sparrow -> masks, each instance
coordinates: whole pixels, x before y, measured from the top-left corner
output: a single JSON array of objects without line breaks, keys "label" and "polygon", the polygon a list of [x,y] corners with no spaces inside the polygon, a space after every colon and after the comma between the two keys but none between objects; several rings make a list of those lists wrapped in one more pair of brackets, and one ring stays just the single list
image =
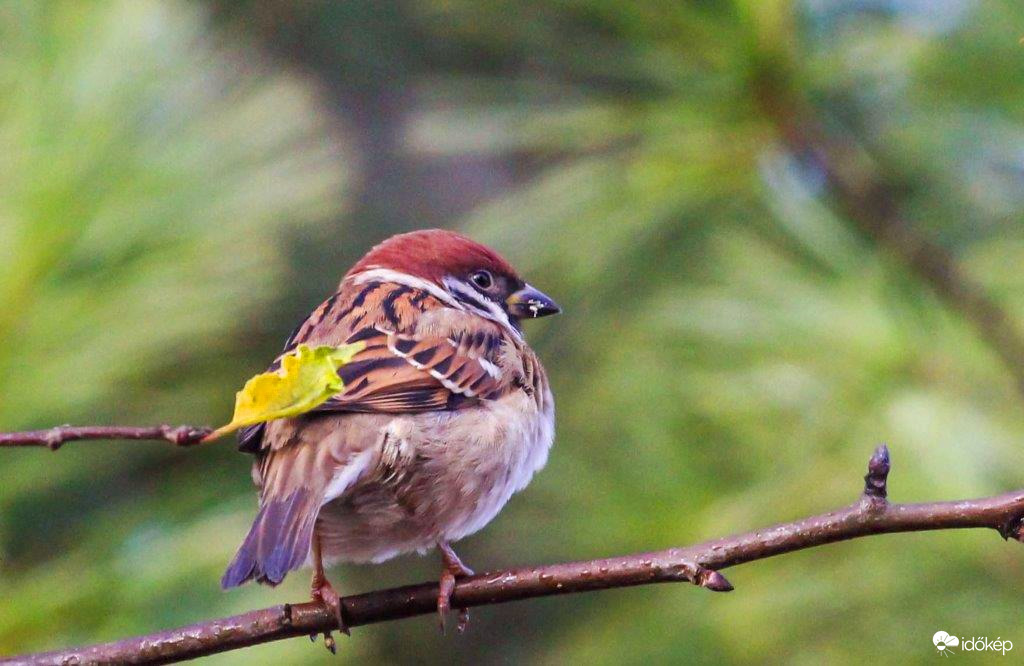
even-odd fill
[{"label": "sparrow", "polygon": [[[485,527],[546,462],[554,436],[554,402],[545,370],[523,336],[521,321],[561,312],[553,300],[525,282],[498,253],[460,234],[444,230],[423,230],[394,236],[371,249],[345,274],[336,292],[315,308],[287,340],[283,354],[302,344],[313,346],[364,343],[363,349],[338,371],[344,390],[307,414],[250,426],[239,433],[240,450],[254,454],[253,479],[260,492],[259,511],[250,530],[221,580],[225,589],[251,581],[275,586],[292,570],[312,565],[312,597],[336,616],[340,630],[348,633],[339,596],[325,575],[324,567],[337,562],[378,563],[406,553],[439,549],[442,561],[438,600],[442,630],[456,579],[474,573],[458,558],[451,544]],[[466,621],[465,609],[460,609],[460,630]]]}]

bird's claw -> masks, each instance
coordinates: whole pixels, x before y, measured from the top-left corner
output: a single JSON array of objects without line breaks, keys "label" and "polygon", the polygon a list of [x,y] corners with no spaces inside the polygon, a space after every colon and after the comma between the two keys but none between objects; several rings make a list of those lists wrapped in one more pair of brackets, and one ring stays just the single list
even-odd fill
[{"label": "bird's claw", "polygon": [[451,610],[450,601],[451,595],[454,589],[455,577],[453,573],[446,568],[442,572],[439,584],[439,589],[437,606],[439,617],[439,626],[442,634],[446,634],[446,615]]},{"label": "bird's claw", "polygon": [[[442,634],[446,634],[446,620],[447,614],[451,609],[450,599],[454,588],[455,579],[454,575],[447,571],[442,573],[438,598],[439,627]],[[460,634],[465,632],[468,626],[469,620],[469,611],[465,608],[458,608],[458,615],[457,630]]]},{"label": "bird's claw", "polygon": [[[330,631],[323,632],[325,647],[333,654],[337,653],[336,643],[334,638]],[[309,637],[311,642],[315,643],[320,634],[316,633],[309,634]]]},{"label": "bird's claw", "polygon": [[[447,544],[441,544],[441,549],[444,565],[439,584],[438,607],[440,630],[442,634],[446,634],[446,617],[451,608],[451,596],[454,590],[456,579],[474,575],[473,570],[466,566],[455,554]],[[468,608],[458,608],[459,614],[457,629],[458,633],[464,633],[468,625],[469,619]]]},{"label": "bird's claw", "polygon": [[[320,603],[336,618],[338,630],[346,635],[351,635],[350,630],[344,619],[341,598],[326,579],[312,590],[312,596],[314,600]],[[330,631],[323,632],[325,647],[333,654],[337,654],[337,647],[336,642]],[[310,634],[310,640],[315,642],[317,634]]]}]

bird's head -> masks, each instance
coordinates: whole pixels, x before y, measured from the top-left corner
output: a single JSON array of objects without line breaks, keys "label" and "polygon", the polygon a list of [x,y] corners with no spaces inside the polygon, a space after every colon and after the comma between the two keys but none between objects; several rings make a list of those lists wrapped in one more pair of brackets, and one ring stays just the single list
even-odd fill
[{"label": "bird's head", "polygon": [[450,231],[437,229],[416,231],[393,236],[370,250],[348,273],[344,278],[362,282],[376,280],[399,283],[412,287],[426,289],[450,305],[473,312],[517,330],[520,319],[536,318],[558,313],[562,310],[553,300],[521,279],[513,267],[495,251],[462,235]]}]

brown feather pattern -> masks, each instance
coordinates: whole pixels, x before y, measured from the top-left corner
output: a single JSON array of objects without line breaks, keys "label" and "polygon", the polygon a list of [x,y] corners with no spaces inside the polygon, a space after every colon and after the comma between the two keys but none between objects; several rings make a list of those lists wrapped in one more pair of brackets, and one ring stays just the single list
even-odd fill
[{"label": "brown feather pattern", "polygon": [[[449,306],[428,290],[385,281],[360,282],[347,277],[338,291],[318,306],[286,342],[285,353],[301,343],[313,346],[363,342],[366,347],[338,371],[345,384],[344,391],[305,416],[245,428],[240,435],[240,448],[258,455],[254,475],[262,488],[260,513],[222,582],[226,588],[253,579],[274,585],[305,561],[320,502],[337,470],[342,469],[377,436],[372,424],[385,421],[367,421],[364,425],[352,420],[358,414],[397,415],[462,410],[485,401],[494,401],[518,392],[542,401],[549,391],[538,362],[522,341],[498,324]],[[347,411],[353,414],[346,421],[322,420]],[[395,472],[382,475],[394,486]],[[383,497],[396,497],[402,494],[389,491]]]}]

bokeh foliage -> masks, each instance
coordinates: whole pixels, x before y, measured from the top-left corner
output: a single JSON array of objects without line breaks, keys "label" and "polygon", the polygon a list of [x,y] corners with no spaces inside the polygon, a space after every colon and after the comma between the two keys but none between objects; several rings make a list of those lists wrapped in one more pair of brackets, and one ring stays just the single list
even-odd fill
[{"label": "bokeh foliage", "polygon": [[[922,234],[938,242],[1017,319],[1024,322],[1022,202],[1024,49],[1018,42],[1024,11],[1016,2],[830,0],[657,3],[416,1],[412,2],[210,2],[210,14],[176,3],[7,3],[0,8],[0,80],[18,93],[0,99],[0,428],[9,429],[67,421],[223,421],[240,380],[263,368],[292,323],[326,294],[354,256],[389,232],[433,223],[459,227],[498,248],[565,307],[566,314],[528,330],[551,373],[559,408],[558,440],[547,470],[490,526],[459,549],[478,570],[547,560],[594,557],[685,543],[819,511],[851,500],[872,446],[886,440],[894,451],[893,498],[919,500],[989,494],[1021,486],[1022,400],[993,351],[914,274],[846,220],[814,163],[786,148],[762,102],[766,84],[806,100],[822,125],[853,137],[900,194],[900,208]],[[991,534],[947,533],[882,537],[787,556],[729,572],[738,592],[719,596],[672,585],[482,608],[466,636],[442,638],[425,618],[360,630],[341,644],[341,660],[553,663],[915,661],[931,660],[934,631],[1024,641],[1019,627],[1021,551]],[[245,460],[224,446],[181,452],[140,444],[80,444],[50,453],[7,451],[0,479],[0,653],[110,638],[305,596],[303,575],[278,588],[219,593],[216,580],[253,515]],[[343,589],[357,591],[435,576],[435,560],[409,558],[378,567],[342,567],[334,575]],[[296,640],[210,659],[215,662],[335,663],[320,649]]]}]

